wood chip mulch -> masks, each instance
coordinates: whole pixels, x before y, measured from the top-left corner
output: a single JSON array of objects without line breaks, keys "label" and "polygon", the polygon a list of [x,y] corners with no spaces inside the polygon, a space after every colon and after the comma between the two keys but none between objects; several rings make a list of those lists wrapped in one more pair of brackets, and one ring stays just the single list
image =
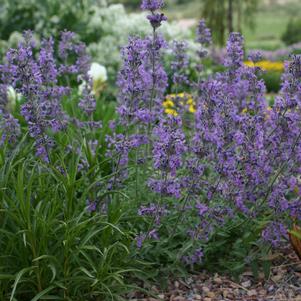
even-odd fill
[{"label": "wood chip mulch", "polygon": [[133,301],[203,301],[296,301],[301,301],[301,263],[293,251],[289,247],[284,249],[279,253],[273,254],[271,258],[273,265],[269,278],[267,280],[261,272],[256,280],[251,272],[247,271],[240,277],[240,281],[236,282],[228,276],[224,276],[216,274],[213,275],[205,272],[190,276],[185,279],[169,279],[168,290],[162,291],[159,286],[151,286],[151,293],[157,298],[144,296],[140,293],[133,293],[129,295],[127,299]]}]

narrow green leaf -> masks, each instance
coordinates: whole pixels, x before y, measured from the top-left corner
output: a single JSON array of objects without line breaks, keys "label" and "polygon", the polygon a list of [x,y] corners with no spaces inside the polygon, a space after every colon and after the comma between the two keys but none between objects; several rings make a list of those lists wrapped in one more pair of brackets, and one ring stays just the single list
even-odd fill
[{"label": "narrow green leaf", "polygon": [[15,278],[15,280],[12,291],[10,299],[10,301],[14,301],[13,300],[17,287],[18,284],[24,274],[34,269],[36,267],[27,267],[29,268],[25,268],[18,272]]},{"label": "narrow green leaf", "polygon": [[31,301],[37,301],[44,298],[41,298],[48,293],[50,291],[55,288],[55,286],[51,286],[47,288],[42,291],[33,298],[32,297]]}]

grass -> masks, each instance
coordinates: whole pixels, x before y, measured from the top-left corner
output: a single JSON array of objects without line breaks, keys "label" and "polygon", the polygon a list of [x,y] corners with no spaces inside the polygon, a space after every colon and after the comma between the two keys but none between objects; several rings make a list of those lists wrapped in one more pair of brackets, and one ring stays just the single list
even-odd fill
[{"label": "grass", "polygon": [[263,49],[270,50],[276,49],[281,47],[285,47],[284,43],[281,41],[281,37],[284,32],[289,21],[291,17],[294,17],[294,12],[298,13],[299,17],[301,17],[301,2],[295,2],[297,3],[292,3],[285,6],[276,5],[272,6],[261,7],[255,17],[255,22],[256,26],[253,30],[249,28],[245,27],[243,31],[244,37],[245,35],[246,43],[248,48],[259,48]]},{"label": "grass", "polygon": [[[301,1],[297,0],[290,0],[284,5],[275,4],[267,5],[261,5],[257,13],[254,17],[255,28],[251,29],[245,25],[243,27],[243,32],[246,42],[247,48],[257,48],[269,50],[277,49],[285,46],[281,39],[281,38],[291,17],[301,17]],[[172,4],[167,7],[169,19],[173,20],[190,18],[199,19],[201,18],[202,1],[198,0],[193,1],[188,1],[184,4],[176,5]]]}]

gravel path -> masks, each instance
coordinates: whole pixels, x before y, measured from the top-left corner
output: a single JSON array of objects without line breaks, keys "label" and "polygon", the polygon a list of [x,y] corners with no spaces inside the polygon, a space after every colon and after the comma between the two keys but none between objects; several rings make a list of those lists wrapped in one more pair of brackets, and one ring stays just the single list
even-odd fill
[{"label": "gravel path", "polygon": [[241,277],[240,281],[236,282],[229,277],[216,274],[214,275],[203,272],[196,275],[192,275],[185,279],[174,279],[169,280],[169,287],[167,291],[160,290],[160,287],[152,286],[151,291],[157,298],[146,297],[138,293],[128,297],[128,300],[137,301],[157,301],[161,300],[172,301],[261,301],[301,301],[301,263],[289,247],[273,255],[273,267],[269,279],[265,279],[263,273],[259,273],[259,278],[256,280],[250,271],[246,271]]}]

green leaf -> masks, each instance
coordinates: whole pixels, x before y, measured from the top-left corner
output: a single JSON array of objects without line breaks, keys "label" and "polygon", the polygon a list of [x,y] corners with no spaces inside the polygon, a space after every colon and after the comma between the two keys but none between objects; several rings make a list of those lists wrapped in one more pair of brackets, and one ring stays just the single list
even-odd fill
[{"label": "green leaf", "polygon": [[55,286],[51,286],[47,288],[42,291],[33,298],[32,297],[31,301],[37,301],[41,299],[45,299],[43,298],[42,297],[55,288]]},{"label": "green leaf", "polygon": [[17,288],[17,286],[23,275],[28,272],[31,271],[37,267],[27,267],[29,268],[25,268],[18,272],[15,278],[15,280],[11,294],[10,301],[13,301],[14,296]]},{"label": "green leaf", "polygon": [[263,271],[266,279],[268,279],[270,275],[271,269],[271,262],[266,260],[262,262]]}]

